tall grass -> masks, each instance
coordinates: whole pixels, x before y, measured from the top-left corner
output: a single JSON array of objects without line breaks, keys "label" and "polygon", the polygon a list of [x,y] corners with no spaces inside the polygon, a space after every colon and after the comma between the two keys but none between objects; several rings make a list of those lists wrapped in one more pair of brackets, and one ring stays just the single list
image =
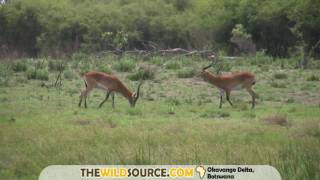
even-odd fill
[{"label": "tall grass", "polygon": [[[256,109],[251,110],[247,91],[235,91],[231,96],[234,106],[229,106],[224,98],[225,105],[219,110],[219,91],[199,78],[184,80],[179,77],[192,77],[202,65],[206,65],[209,61],[193,61],[194,59],[175,58],[153,57],[149,63],[125,57],[119,61],[111,58],[97,58],[78,56],[74,60],[66,62],[66,68],[63,73],[63,79],[69,81],[58,91],[54,88],[41,88],[44,83],[29,79],[38,79],[45,80],[50,77],[56,77],[57,73],[54,67],[50,67],[50,60],[30,59],[26,61],[28,68],[24,73],[14,71],[11,67],[11,63],[0,62],[0,165],[0,176],[9,179],[37,179],[41,170],[50,164],[268,164],[277,168],[283,179],[319,179],[319,160],[320,132],[318,119],[320,111],[318,101],[320,84],[313,80],[320,76],[319,71],[311,69],[299,70],[284,65],[285,70],[281,71],[275,63],[265,63],[253,65],[246,59],[240,59],[241,62],[223,60],[231,71],[249,70],[255,72],[257,79],[255,90],[261,97],[257,102]],[[116,66],[122,66],[114,74],[126,84],[131,91],[136,89],[129,80],[138,80],[148,77],[146,82],[141,86],[140,98],[135,107],[130,107],[127,99],[116,93],[115,108],[111,107],[110,99],[101,109],[96,108],[105,96],[104,92],[93,90],[88,99],[88,109],[78,107],[80,89],[84,88],[82,79],[76,75],[80,71],[100,70],[106,73]],[[289,124],[282,126],[282,122],[265,123],[263,117],[271,117],[275,114],[284,115]],[[122,61],[128,61],[131,65],[124,74],[120,69],[126,65],[118,65]],[[151,68],[135,68],[152,62]],[[173,63],[172,68],[165,67],[169,62]],[[7,84],[1,85],[4,79]],[[312,81],[306,81],[310,76]],[[283,73],[287,75],[274,75]]]},{"label": "tall grass", "polygon": [[182,69],[181,69],[177,71],[177,77],[182,78],[189,78],[193,77],[196,73],[196,70],[195,69],[191,67],[192,68],[187,67]]},{"label": "tall grass", "polygon": [[19,60],[20,61],[15,61],[12,66],[13,71],[18,72],[23,72],[27,71],[28,67],[28,66],[26,62],[22,60],[21,61]]},{"label": "tall grass", "polygon": [[114,69],[120,72],[130,72],[134,69],[136,65],[134,61],[130,59],[123,59],[117,63],[113,66]]}]

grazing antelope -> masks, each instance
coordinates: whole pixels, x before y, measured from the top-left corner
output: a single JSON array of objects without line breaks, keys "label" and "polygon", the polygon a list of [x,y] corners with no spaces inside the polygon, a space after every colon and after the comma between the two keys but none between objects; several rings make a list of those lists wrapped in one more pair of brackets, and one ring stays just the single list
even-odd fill
[{"label": "grazing antelope", "polygon": [[140,87],[142,83],[141,81],[139,85],[138,84],[137,91],[135,92],[131,92],[116,76],[107,74],[100,72],[93,71],[89,72],[84,75],[84,79],[86,88],[85,90],[81,92],[79,105],[77,106],[81,107],[83,97],[84,99],[84,104],[85,108],[87,108],[87,104],[86,100],[89,93],[95,88],[103,89],[107,92],[106,95],[105,99],[100,103],[99,108],[101,108],[103,104],[107,101],[111,93],[112,93],[112,105],[114,108],[114,92],[120,93],[121,94],[126,98],[127,98],[131,106],[134,107],[139,97]]},{"label": "grazing antelope", "polygon": [[[252,90],[252,86],[256,83],[255,76],[255,75],[249,72],[241,72],[229,74],[219,75],[215,75],[205,70],[209,68],[214,64],[212,63],[202,69],[201,76],[210,83],[219,88],[220,92],[220,103],[219,108],[223,107],[222,106],[222,98],[225,92],[226,94],[226,98],[232,107],[233,105],[231,101],[230,102],[230,97],[231,91],[239,87],[241,88],[245,88],[249,93],[252,97],[252,108],[256,107],[255,106],[255,98],[259,96]],[[209,56],[209,58],[214,58],[214,56]]]}]

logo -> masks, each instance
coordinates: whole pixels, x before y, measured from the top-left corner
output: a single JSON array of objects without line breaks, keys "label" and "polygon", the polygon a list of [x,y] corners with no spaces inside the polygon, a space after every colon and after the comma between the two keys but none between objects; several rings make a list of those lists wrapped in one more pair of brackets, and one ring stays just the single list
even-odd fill
[{"label": "logo", "polygon": [[206,172],[205,168],[202,166],[197,166],[196,169],[196,171],[199,175],[202,180]]}]

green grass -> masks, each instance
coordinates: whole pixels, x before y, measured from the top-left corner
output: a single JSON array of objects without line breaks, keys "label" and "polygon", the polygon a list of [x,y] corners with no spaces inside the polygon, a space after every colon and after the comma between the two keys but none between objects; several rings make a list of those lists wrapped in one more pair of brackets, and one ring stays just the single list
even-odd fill
[{"label": "green grass", "polygon": [[49,73],[47,69],[38,69],[33,68],[29,69],[26,73],[28,79],[34,79],[43,80],[47,80],[45,81],[49,80]]},{"label": "green grass", "polygon": [[[101,64],[101,60],[88,60],[77,54],[67,67],[74,67],[63,72],[72,74],[70,78],[65,74],[62,82],[63,86],[59,89],[49,86],[54,82],[58,72],[49,70],[49,80],[27,79],[24,72],[15,72],[7,68],[7,64],[1,61],[0,68],[7,71],[0,71],[1,78],[6,79],[6,83],[0,85],[0,176],[9,179],[37,179],[41,170],[49,165],[56,164],[268,164],[277,168],[283,179],[319,179],[320,140],[320,84],[306,80],[311,74],[320,77],[319,70],[282,69],[287,76],[286,80],[270,78],[270,72],[261,70],[266,66],[252,65],[252,62],[243,59],[241,63],[233,61],[229,63],[233,71],[247,71],[256,72],[257,82],[255,89],[260,97],[257,101],[256,109],[252,110],[249,103],[250,97],[246,91],[232,91],[231,98],[234,108],[224,101],[223,109],[219,109],[219,91],[211,85],[196,77],[179,79],[176,75],[180,69],[169,69],[165,66],[160,66],[152,80],[146,79],[141,87],[141,97],[138,101],[135,108],[131,108],[127,100],[116,93],[114,110],[111,105],[111,100],[107,101],[101,109],[96,108],[104,98],[105,92],[93,90],[88,99],[88,109],[77,107],[80,91],[84,89],[83,81],[76,72],[82,69],[97,69]],[[112,67],[111,71],[117,76],[132,90],[136,89],[138,83],[128,79],[129,74],[138,72],[133,69],[131,73],[117,71],[117,61],[108,58],[104,67]],[[283,126],[267,123],[264,119],[275,116],[287,117],[288,125]],[[156,63],[167,62],[163,57],[153,58]],[[43,60],[28,60],[28,66],[34,67],[35,62]],[[199,68],[209,63],[209,61],[199,61]],[[186,63],[184,68],[194,68],[194,64]],[[273,82],[285,85],[272,87]],[[276,65],[270,64],[270,69],[278,69]],[[48,69],[48,64],[41,68]],[[256,59],[256,64],[261,61]],[[133,62],[139,64],[144,62]]]},{"label": "green grass", "polygon": [[273,75],[275,79],[287,79],[287,74],[285,73],[277,73]]},{"label": "green grass", "polygon": [[23,72],[27,71],[28,67],[26,62],[22,60],[21,61],[17,61],[13,63],[12,67],[13,71],[18,72]]},{"label": "green grass", "polygon": [[122,59],[122,60],[114,65],[114,69],[120,72],[128,72],[132,71],[135,67],[135,62],[133,60],[129,59]]},{"label": "green grass", "polygon": [[133,81],[146,80],[151,80],[155,78],[155,70],[152,68],[148,66],[144,67],[144,66],[135,72],[127,76],[128,78],[129,79]]},{"label": "green grass", "polygon": [[320,79],[320,78],[314,75],[309,76],[306,80],[309,81],[319,81]]},{"label": "green grass", "polygon": [[193,77],[196,73],[196,70],[193,68],[184,68],[177,71],[177,77],[182,78],[189,78]]},{"label": "green grass", "polygon": [[181,68],[181,63],[180,65],[179,61],[170,61],[165,64],[166,69],[176,70],[177,69]]}]

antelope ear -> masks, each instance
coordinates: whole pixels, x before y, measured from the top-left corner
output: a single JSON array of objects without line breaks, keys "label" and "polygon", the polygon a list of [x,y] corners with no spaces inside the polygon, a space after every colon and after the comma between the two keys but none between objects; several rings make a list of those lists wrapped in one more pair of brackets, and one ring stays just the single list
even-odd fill
[{"label": "antelope ear", "polygon": [[135,91],[132,95],[132,97],[136,97],[137,95]]}]

